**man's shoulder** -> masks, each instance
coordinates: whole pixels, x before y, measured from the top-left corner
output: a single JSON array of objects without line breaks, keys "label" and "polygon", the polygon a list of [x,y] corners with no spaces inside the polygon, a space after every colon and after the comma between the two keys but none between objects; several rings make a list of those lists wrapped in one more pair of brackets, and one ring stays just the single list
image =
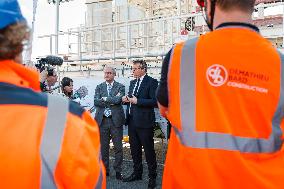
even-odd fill
[{"label": "man's shoulder", "polygon": [[47,94],[46,99],[47,97],[47,101],[49,99],[48,96],[48,95],[52,95],[53,97],[57,99],[61,99],[67,101],[68,101],[69,105],[68,106],[68,112],[72,114],[81,118],[83,114],[85,111],[85,109],[78,104],[78,103],[68,99],[68,98],[65,94],[65,96],[59,93],[55,94]]},{"label": "man's shoulder", "polygon": [[0,104],[7,104],[30,105],[43,106],[47,106],[47,95],[48,94],[35,91],[33,89],[24,87],[17,86],[13,84],[8,83],[0,82]]},{"label": "man's shoulder", "polygon": [[134,79],[130,81],[130,84],[132,84],[136,82],[136,79]]},{"label": "man's shoulder", "polygon": [[75,115],[80,117],[81,119],[83,115],[83,114],[85,111],[86,110],[77,103],[72,101],[69,101],[69,112]]},{"label": "man's shoulder", "polygon": [[105,84],[105,82],[103,82],[99,84],[98,83],[97,88],[99,87],[100,88],[104,86]]},{"label": "man's shoulder", "polygon": [[[58,95],[39,92],[37,92],[29,88],[25,88],[6,83],[1,83],[0,86],[0,91],[4,91],[0,94],[0,103],[3,104],[24,105],[28,105],[31,107],[40,106],[38,107],[48,108],[48,100],[49,100],[48,96],[51,95],[55,97],[56,98],[60,98],[66,100],[68,100],[58,94],[56,94]],[[82,117],[83,114],[85,110],[76,103],[71,101],[70,100],[68,109],[70,113],[80,117]]]},{"label": "man's shoulder", "polygon": [[113,82],[116,84],[120,87],[124,87],[126,86],[121,83],[116,81]]},{"label": "man's shoulder", "polygon": [[148,75],[145,75],[145,79],[146,77],[149,81],[150,82],[158,82],[157,79],[154,78]]}]

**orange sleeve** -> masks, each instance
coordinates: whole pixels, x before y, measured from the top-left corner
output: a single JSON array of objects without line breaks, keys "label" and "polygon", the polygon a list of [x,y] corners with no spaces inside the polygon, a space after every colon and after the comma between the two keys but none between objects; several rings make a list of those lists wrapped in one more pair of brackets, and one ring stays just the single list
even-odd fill
[{"label": "orange sleeve", "polygon": [[106,188],[105,170],[102,162],[100,158],[100,146],[99,129],[97,123],[92,119],[90,113],[84,112],[82,119],[72,114],[68,114],[66,129],[65,130],[63,143],[62,145],[60,157],[55,171],[55,178],[58,188],[79,189],[77,188],[84,189],[95,188],[101,175],[102,181],[102,188]]}]

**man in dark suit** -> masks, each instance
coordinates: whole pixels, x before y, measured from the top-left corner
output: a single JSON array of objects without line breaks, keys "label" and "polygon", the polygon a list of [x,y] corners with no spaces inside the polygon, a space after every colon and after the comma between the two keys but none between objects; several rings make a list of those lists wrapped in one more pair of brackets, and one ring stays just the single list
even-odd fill
[{"label": "man in dark suit", "polygon": [[120,180],[122,179],[121,170],[122,172],[123,152],[122,140],[123,136],[123,126],[125,122],[125,116],[123,108],[121,104],[122,98],[125,94],[125,86],[119,83],[114,80],[116,73],[115,69],[110,67],[104,67],[104,77],[106,81],[100,84],[96,87],[94,100],[94,104],[96,107],[96,113],[95,118],[100,127],[100,135],[101,143],[102,159],[104,163],[106,170],[107,177],[109,174],[109,156],[110,140],[111,138],[114,145],[115,157],[114,168],[116,172],[116,179]]},{"label": "man in dark suit", "polygon": [[128,103],[127,111],[127,121],[129,138],[131,153],[133,159],[134,167],[134,172],[128,177],[122,181],[129,182],[142,179],[143,168],[142,163],[142,146],[143,146],[145,153],[149,174],[149,179],[148,188],[155,188],[156,184],[156,169],[157,167],[156,156],[154,148],[154,139],[153,141],[154,134],[155,116],[154,109],[157,105],[155,94],[156,89],[158,84],[157,80],[154,79],[146,74],[147,70],[147,65],[145,61],[139,60],[133,62],[133,74],[136,79],[131,81],[128,95],[122,98],[123,102]]}]

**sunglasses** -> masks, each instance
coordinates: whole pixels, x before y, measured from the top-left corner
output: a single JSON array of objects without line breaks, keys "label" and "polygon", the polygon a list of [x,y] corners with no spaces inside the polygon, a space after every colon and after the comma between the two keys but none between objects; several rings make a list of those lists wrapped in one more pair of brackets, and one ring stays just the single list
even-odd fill
[{"label": "sunglasses", "polygon": [[203,8],[204,6],[205,8],[205,0],[197,0],[198,5]]}]

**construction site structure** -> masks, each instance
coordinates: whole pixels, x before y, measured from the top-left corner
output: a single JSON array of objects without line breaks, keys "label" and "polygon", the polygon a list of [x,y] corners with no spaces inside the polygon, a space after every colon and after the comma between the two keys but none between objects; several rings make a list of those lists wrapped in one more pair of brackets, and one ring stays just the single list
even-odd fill
[{"label": "construction site structure", "polygon": [[[64,47],[59,50],[59,55],[63,56],[67,65],[61,68],[63,72],[79,71],[76,65],[80,66],[80,71],[85,71],[89,77],[92,71],[96,70],[100,70],[107,64],[111,64],[121,71],[121,75],[131,75],[130,65],[129,62],[133,59],[144,59],[149,62],[150,71],[153,70],[153,74],[159,77],[161,62],[165,55],[175,43],[189,39],[203,34],[208,31],[203,15],[202,10],[197,5],[195,0],[85,0],[87,8],[85,25],[75,28],[71,28],[67,31],[59,33],[59,42]],[[254,22],[260,29],[262,35],[273,43],[278,48],[283,49],[283,37],[284,33],[283,26],[283,12],[279,14],[268,14],[266,13],[269,8],[283,6],[283,0],[257,0],[253,17]],[[53,41],[56,35],[48,35],[40,36],[38,40],[50,40],[49,44],[50,54],[54,53]],[[63,40],[66,44],[61,43]]]}]

